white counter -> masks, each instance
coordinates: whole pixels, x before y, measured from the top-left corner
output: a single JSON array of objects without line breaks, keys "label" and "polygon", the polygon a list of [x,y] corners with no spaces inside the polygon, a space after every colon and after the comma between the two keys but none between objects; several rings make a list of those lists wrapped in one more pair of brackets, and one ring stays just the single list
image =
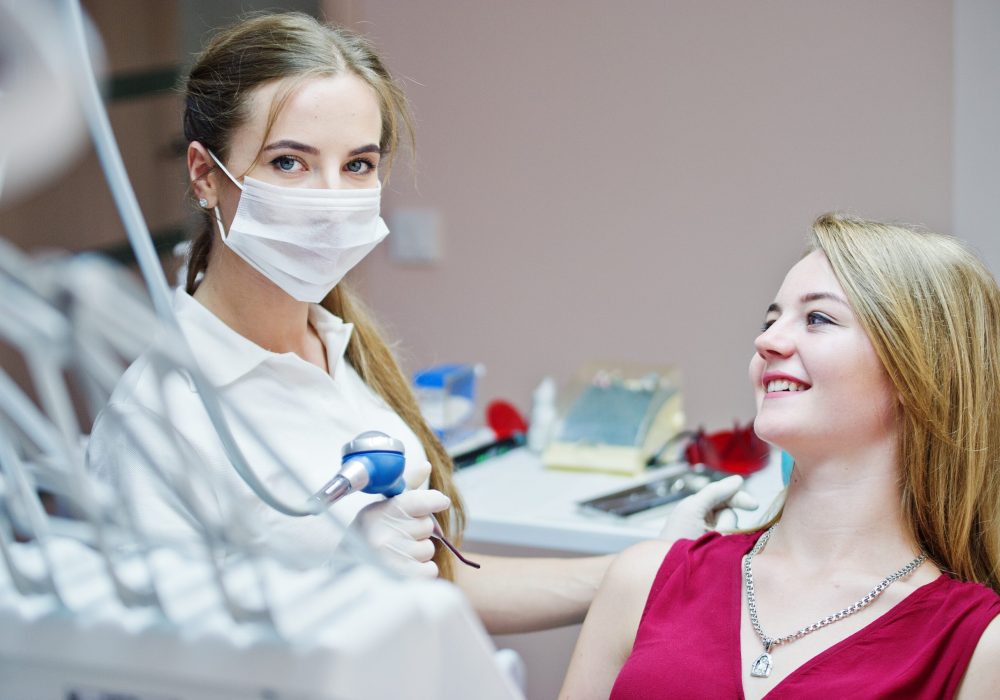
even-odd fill
[{"label": "white counter", "polygon": [[[545,469],[538,455],[522,448],[456,472],[456,484],[465,501],[468,522],[464,540],[474,548],[475,543],[544,549],[570,553],[593,554],[617,552],[630,545],[657,535],[674,504],[669,504],[624,518],[580,511],[578,502],[626,488],[686,469],[684,465],[670,465],[647,471],[639,477]],[[740,527],[750,527],[762,520],[774,498],[782,489],[779,452],[774,452],[768,466],[748,478],[744,488],[762,504],[756,512],[737,511]]]}]

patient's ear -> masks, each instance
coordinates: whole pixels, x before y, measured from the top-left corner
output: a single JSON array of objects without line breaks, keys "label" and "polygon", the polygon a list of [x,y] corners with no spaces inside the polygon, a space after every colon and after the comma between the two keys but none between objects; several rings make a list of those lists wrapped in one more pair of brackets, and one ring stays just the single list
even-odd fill
[{"label": "patient's ear", "polygon": [[[199,142],[193,141],[188,145],[187,154],[187,166],[194,194],[202,208],[211,209],[218,205],[218,189],[215,170],[217,166],[210,156],[207,148]],[[206,203],[201,205],[202,199]]]}]

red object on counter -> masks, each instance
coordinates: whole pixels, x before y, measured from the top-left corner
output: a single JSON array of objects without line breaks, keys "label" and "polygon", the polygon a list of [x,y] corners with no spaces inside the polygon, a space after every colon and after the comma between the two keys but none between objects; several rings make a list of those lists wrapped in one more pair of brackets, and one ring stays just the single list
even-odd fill
[{"label": "red object on counter", "polygon": [[770,454],[770,446],[755,434],[752,421],[743,428],[737,423],[732,430],[720,431],[708,434],[701,428],[694,435],[684,451],[685,459],[691,464],[704,464],[709,468],[735,474],[746,475],[762,469],[768,462]]},{"label": "red object on counter", "polygon": [[511,403],[501,400],[493,400],[486,407],[486,423],[495,433],[498,440],[502,440],[518,434],[526,434],[528,429],[528,423]]}]

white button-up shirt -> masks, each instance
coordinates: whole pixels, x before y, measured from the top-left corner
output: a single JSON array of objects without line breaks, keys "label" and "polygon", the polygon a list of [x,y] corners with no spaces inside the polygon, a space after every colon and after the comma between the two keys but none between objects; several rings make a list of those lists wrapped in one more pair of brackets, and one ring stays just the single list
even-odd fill
[{"label": "white button-up shirt", "polygon": [[[256,476],[286,503],[304,507],[307,496],[322,487],[339,469],[342,446],[361,432],[377,429],[405,443],[407,473],[427,460],[421,442],[396,413],[364,383],[344,357],[353,327],[316,304],[310,307],[309,320],[325,344],[330,375],[293,353],[272,353],[240,335],[180,288],[173,299],[176,316],[206,378],[216,389],[236,441]],[[175,536],[191,532],[191,526],[171,503],[172,496],[147,464],[145,455],[167,473],[193,475],[197,501],[217,519],[242,521],[240,537],[280,547],[307,566],[327,562],[342,538],[341,529],[321,516],[288,517],[269,507],[244,483],[231,464],[187,373],[172,371],[161,378],[147,352],[128,368],[95,424],[88,447],[88,460],[92,468],[122,489],[127,506],[142,529],[152,534]],[[383,497],[355,492],[333,505],[331,511],[345,524],[364,506]],[[272,456],[265,442],[306,486],[305,493]]]}]

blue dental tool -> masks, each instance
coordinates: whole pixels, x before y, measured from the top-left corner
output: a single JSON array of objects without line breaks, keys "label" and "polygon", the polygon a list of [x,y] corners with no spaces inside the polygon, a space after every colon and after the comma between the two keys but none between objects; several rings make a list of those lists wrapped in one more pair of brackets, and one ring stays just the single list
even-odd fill
[{"label": "blue dental tool", "polygon": [[342,451],[342,464],[338,474],[313,495],[313,499],[329,505],[352,492],[360,490],[366,493],[381,494],[390,497],[403,493],[406,486],[402,476],[405,464],[403,443],[379,431],[366,431],[344,445]]},{"label": "blue dental tool", "polygon": [[[359,490],[373,494],[382,494],[389,498],[404,492],[406,485],[402,476],[405,467],[404,446],[402,442],[379,431],[368,431],[360,434],[343,446],[341,470],[331,480],[311,497],[327,507],[352,492]],[[444,535],[436,518],[432,514],[433,530],[432,536],[449,549],[461,562],[478,569],[480,565],[466,558]]]}]

